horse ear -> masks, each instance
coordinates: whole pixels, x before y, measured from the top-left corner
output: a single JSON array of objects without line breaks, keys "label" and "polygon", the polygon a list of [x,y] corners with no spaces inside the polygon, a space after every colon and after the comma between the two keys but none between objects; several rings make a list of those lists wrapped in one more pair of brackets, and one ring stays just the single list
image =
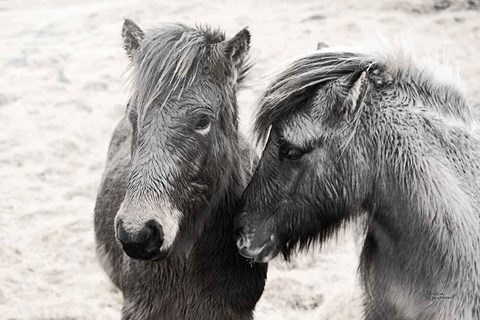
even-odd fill
[{"label": "horse ear", "polygon": [[236,34],[233,38],[226,42],[225,50],[225,54],[228,59],[236,66],[240,66],[248,54],[250,46],[250,40],[251,36],[248,28],[244,28]]},{"label": "horse ear", "polygon": [[327,48],[330,46],[324,42],[319,41],[318,43],[317,41],[317,45],[316,49],[317,51],[322,49]]},{"label": "horse ear", "polygon": [[124,43],[124,47],[126,51],[128,56],[132,59],[138,51],[140,44],[144,37],[144,33],[139,26],[130,19],[126,18],[123,25],[122,30],[122,35]]},{"label": "horse ear", "polygon": [[348,90],[343,101],[343,103],[340,109],[340,113],[348,119],[351,115],[355,113],[362,103],[368,88],[368,78],[367,71],[360,71],[360,75],[357,73],[352,74],[343,84]]}]

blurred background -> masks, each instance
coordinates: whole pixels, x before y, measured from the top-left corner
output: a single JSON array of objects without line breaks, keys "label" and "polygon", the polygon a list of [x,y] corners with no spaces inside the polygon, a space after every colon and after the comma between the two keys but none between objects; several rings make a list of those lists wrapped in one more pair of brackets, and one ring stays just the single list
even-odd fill
[{"label": "blurred background", "polygon": [[[252,54],[256,63],[248,86],[239,96],[243,131],[248,129],[256,99],[264,86],[266,77],[291,58],[315,50],[318,40],[331,45],[357,45],[382,36],[388,39],[398,39],[401,35],[414,45],[416,55],[444,55],[464,77],[463,87],[473,99],[480,100],[480,20],[479,1],[390,0],[386,1],[320,0],[211,1],[201,2],[196,0],[156,1],[79,0],[9,1],[1,0],[0,8],[0,319],[120,319],[121,298],[97,263],[94,251],[93,208],[111,134],[115,125],[123,115],[129,93],[125,73],[128,63],[120,34],[124,17],[129,17],[146,30],[166,22],[198,23],[221,27],[229,37],[248,25],[252,34]],[[348,230],[326,246],[301,255],[289,263],[275,261],[271,264],[266,290],[256,310],[256,319],[359,319],[361,314],[357,270],[358,251],[352,240],[352,231]]]}]

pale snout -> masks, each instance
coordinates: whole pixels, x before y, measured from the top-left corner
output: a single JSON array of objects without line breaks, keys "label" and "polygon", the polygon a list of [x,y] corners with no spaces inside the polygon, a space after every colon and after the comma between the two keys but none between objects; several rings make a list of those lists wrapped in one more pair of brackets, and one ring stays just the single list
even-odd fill
[{"label": "pale snout", "polygon": [[131,258],[143,260],[156,260],[161,258],[165,255],[161,250],[164,240],[164,235],[162,226],[154,220],[150,220],[143,225],[140,229],[134,232],[128,231],[126,230],[122,219],[118,219],[116,225],[116,236],[117,240],[126,254]]},{"label": "pale snout", "polygon": [[162,201],[152,206],[146,205],[146,201],[133,201],[126,199],[122,204],[117,214],[115,221],[115,228],[117,241],[127,255],[132,258],[143,260],[158,260],[167,257],[179,230],[181,213],[170,205],[168,201]]},{"label": "pale snout", "polygon": [[281,243],[276,235],[266,230],[255,229],[242,226],[240,222],[237,221],[235,230],[236,244],[240,254],[246,258],[252,259],[256,262],[265,263],[274,258],[281,250]]}]

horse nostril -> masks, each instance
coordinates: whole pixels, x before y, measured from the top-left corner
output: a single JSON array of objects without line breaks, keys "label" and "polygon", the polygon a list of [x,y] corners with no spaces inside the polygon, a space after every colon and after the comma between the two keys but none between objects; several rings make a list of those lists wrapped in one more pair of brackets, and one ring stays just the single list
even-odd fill
[{"label": "horse nostril", "polygon": [[116,236],[125,253],[132,258],[148,260],[157,255],[162,247],[164,240],[163,228],[159,223],[153,220],[148,221],[143,227],[142,229],[136,232],[128,232],[120,219],[117,223],[117,232]]},{"label": "horse nostril", "polygon": [[240,249],[244,247],[246,243],[246,240],[243,231],[245,229],[241,228],[237,228],[235,231],[236,243],[238,248]]},{"label": "horse nostril", "polygon": [[120,218],[117,222],[116,231],[116,236],[119,242],[123,245],[123,244],[131,242],[126,231],[125,230],[123,224],[123,222]]},{"label": "horse nostril", "polygon": [[162,227],[159,223],[154,220],[151,220],[146,223],[146,228],[148,233],[148,237],[146,243],[145,251],[150,252],[156,251],[156,250],[160,249],[163,244],[164,240],[163,228]]}]

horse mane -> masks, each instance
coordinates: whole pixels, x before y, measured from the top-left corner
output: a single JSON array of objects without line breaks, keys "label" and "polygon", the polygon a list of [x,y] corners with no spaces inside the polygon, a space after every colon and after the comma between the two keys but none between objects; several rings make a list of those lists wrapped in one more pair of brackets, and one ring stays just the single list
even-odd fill
[{"label": "horse mane", "polygon": [[460,78],[448,64],[443,64],[430,59],[416,59],[413,53],[406,50],[403,45],[397,46],[387,43],[378,48],[358,48],[354,47],[338,48],[326,48],[302,57],[292,62],[277,75],[260,98],[259,107],[255,119],[254,130],[257,146],[263,144],[268,136],[271,126],[283,119],[313,98],[318,88],[345,76],[377,66],[394,81],[413,96],[420,98],[423,104],[422,108],[434,113],[437,117],[454,119],[468,125],[473,117],[472,107],[467,101],[460,87]]},{"label": "horse mane", "polygon": [[[161,27],[151,30],[146,33],[138,54],[133,58],[129,68],[131,71],[130,75],[131,85],[134,92],[132,98],[132,103],[142,109],[142,118],[148,109],[157,98],[161,97],[164,104],[173,93],[177,92],[179,98],[183,91],[191,85],[195,80],[199,70],[208,68],[209,53],[215,45],[225,40],[225,35],[221,30],[203,26],[190,27],[182,24],[167,24]],[[239,84],[245,77],[252,65],[248,60],[244,63],[237,80]]]}]

